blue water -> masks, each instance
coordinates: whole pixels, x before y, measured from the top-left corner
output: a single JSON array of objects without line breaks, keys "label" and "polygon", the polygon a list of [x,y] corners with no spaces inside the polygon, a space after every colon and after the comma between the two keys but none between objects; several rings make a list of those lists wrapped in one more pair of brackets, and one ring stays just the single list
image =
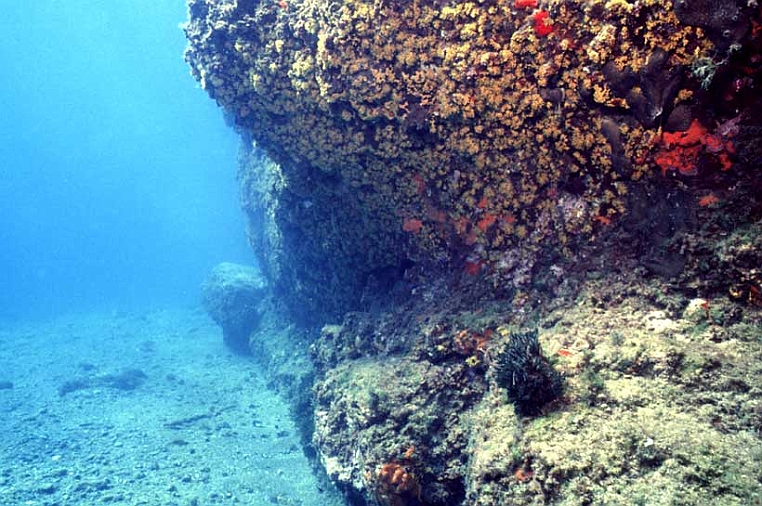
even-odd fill
[{"label": "blue water", "polygon": [[185,0],[42,0],[38,2],[4,2],[0,26],[0,67],[3,71],[0,92],[0,320],[56,315],[60,312],[144,308],[159,305],[194,304],[198,299],[198,287],[212,266],[223,260],[253,263],[247,247],[235,182],[237,139],[212,101],[195,85],[181,56],[186,42],[178,25],[186,18]]}]

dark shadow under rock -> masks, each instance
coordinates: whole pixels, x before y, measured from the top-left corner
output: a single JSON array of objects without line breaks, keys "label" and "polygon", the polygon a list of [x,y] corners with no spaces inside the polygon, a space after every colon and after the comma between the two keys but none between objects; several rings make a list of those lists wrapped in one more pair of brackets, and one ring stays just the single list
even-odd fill
[{"label": "dark shadow under rock", "polygon": [[117,373],[86,377],[80,377],[65,381],[58,389],[59,396],[63,396],[69,393],[90,388],[105,387],[121,390],[133,390],[141,386],[147,380],[147,376],[141,369],[126,369]]},{"label": "dark shadow under rock", "polygon": [[133,390],[141,386],[147,378],[147,375],[142,371],[138,369],[127,369],[115,374],[109,374],[99,378],[99,383],[105,386],[122,390]]},{"label": "dark shadow under rock", "polygon": [[67,394],[72,392],[89,388],[92,386],[91,380],[87,378],[75,378],[77,379],[68,380],[63,383],[58,389],[59,396],[63,396]]}]

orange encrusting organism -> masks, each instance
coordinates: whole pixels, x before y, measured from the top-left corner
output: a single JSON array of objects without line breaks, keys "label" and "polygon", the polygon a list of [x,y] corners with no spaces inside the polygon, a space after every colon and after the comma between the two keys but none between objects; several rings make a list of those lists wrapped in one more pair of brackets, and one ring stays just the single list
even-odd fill
[{"label": "orange encrusting organism", "polygon": [[497,219],[495,215],[487,213],[477,222],[477,226],[482,232],[486,232],[488,228],[494,224]]},{"label": "orange encrusting organism", "polygon": [[527,8],[532,9],[536,8],[538,4],[538,0],[515,0],[514,5],[515,8]]},{"label": "orange encrusting organism", "polygon": [[715,196],[716,195],[710,193],[710,194],[700,198],[697,204],[701,207],[705,207],[712,206],[718,203],[719,202],[719,198]]},{"label": "orange encrusting organism", "polygon": [[421,220],[413,218],[406,218],[403,222],[402,228],[406,232],[417,234],[422,230],[423,224]]}]

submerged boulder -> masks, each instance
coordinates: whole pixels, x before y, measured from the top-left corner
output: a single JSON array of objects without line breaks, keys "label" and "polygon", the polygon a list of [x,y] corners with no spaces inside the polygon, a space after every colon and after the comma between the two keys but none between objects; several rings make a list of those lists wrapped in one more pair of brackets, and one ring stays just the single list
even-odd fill
[{"label": "submerged boulder", "polygon": [[264,295],[266,288],[266,282],[257,269],[232,263],[221,263],[214,268],[202,287],[203,306],[212,319],[222,327],[224,343],[236,353],[249,354],[249,335],[256,327],[260,319],[260,312],[259,303]]}]

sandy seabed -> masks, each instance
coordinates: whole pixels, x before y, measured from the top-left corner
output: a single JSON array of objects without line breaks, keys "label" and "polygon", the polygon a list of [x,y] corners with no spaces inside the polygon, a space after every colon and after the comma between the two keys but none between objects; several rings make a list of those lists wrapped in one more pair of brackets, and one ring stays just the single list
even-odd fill
[{"label": "sandy seabed", "polygon": [[332,506],[343,502],[319,485],[300,446],[299,436],[286,406],[269,388],[253,360],[233,355],[223,347],[220,330],[199,309],[157,311],[141,314],[89,314],[66,316],[53,321],[20,323],[0,326],[0,498],[0,505],[169,505],[187,506],[213,504]]}]

